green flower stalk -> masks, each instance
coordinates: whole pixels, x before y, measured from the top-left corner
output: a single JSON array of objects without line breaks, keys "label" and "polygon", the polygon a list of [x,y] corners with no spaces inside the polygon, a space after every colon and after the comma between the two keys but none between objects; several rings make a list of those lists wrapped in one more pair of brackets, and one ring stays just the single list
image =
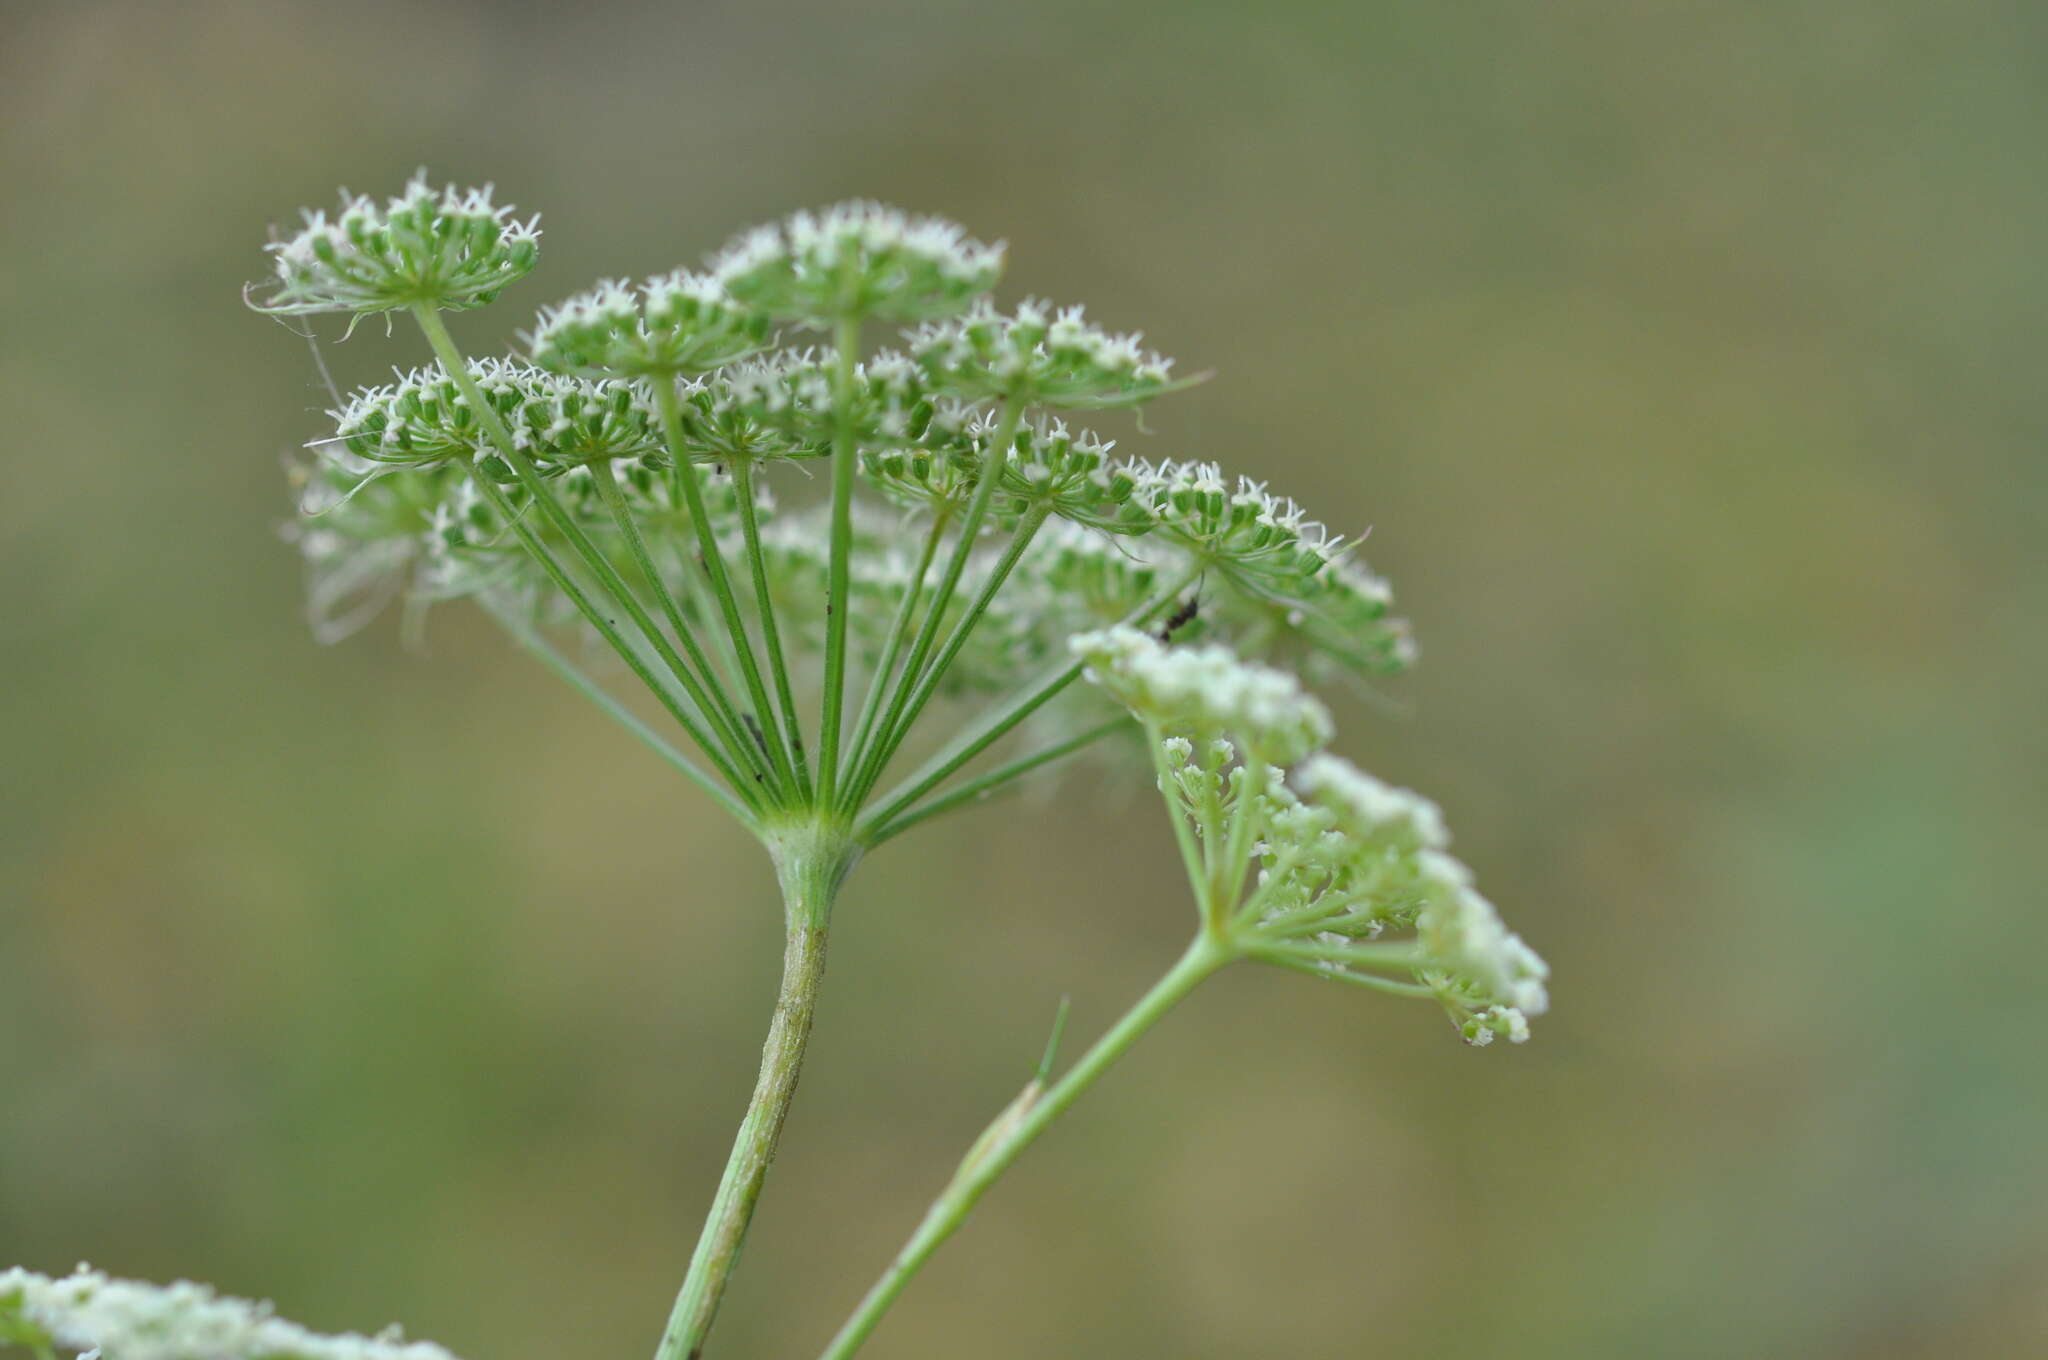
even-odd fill
[{"label": "green flower stalk", "polygon": [[[784,969],[755,1087],[656,1352],[659,1360],[702,1355],[780,1141],[818,1007],[835,902],[868,852],[1066,761],[1150,758],[1198,911],[1194,942],[1158,985],[1057,1080],[1047,1067],[978,1140],[914,1237],[826,1352],[848,1356],[1001,1172],[1160,1017],[1217,968],[1244,959],[1444,1006],[1466,1042],[1522,1041],[1546,1002],[1545,971],[1450,857],[1439,811],[1328,754],[1334,723],[1300,679],[1398,672],[1414,652],[1387,585],[1293,501],[1211,464],[1127,458],[1070,413],[1130,409],[1189,385],[1137,337],[1096,327],[1078,307],[994,303],[1005,252],[946,222],[856,201],[743,233],[705,263],[631,284],[608,280],[540,311],[509,354],[469,356],[457,346],[442,313],[483,307],[536,266],[539,231],[481,189],[432,188],[422,174],[384,205],[356,196],[269,247],[275,277],[255,308],[274,314],[410,315],[431,360],[343,397],[293,473],[298,513],[287,531],[305,559],[315,635],[333,641],[400,601],[415,628],[427,609],[467,599],[762,843],[783,892]],[[199,1288],[0,1275],[0,1337],[47,1357],[96,1348],[108,1360],[444,1360],[439,1348],[389,1339],[320,1339]]]}]

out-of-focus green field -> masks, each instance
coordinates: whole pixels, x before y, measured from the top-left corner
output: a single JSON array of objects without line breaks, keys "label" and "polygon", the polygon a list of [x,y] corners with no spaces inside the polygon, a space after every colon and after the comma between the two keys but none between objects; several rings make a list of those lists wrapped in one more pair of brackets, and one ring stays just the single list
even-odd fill
[{"label": "out-of-focus green field", "polygon": [[[883,1357],[2018,1357],[2048,1349],[2048,1080],[2042,1050],[2047,643],[2048,9],[2002,3],[1070,4],[927,8],[872,6],[4,5],[0,30],[0,1263],[207,1279],[329,1329],[398,1320],[476,1360],[639,1356],[651,1350],[750,1081],[781,942],[766,865],[706,803],[461,608],[433,616],[422,656],[384,626],[326,650],[303,627],[278,462],[326,406],[302,343],[239,305],[267,227],[347,186],[386,193],[420,162],[545,213],[542,267],[458,334],[484,349],[592,278],[689,264],[741,225],[853,194],[944,213],[1013,244],[1006,294],[1077,299],[1218,379],[1114,430],[1132,452],[1224,460],[1359,528],[1417,624],[1424,664],[1381,705],[1343,708],[1344,752],[1441,798],[1484,885],[1555,967],[1555,1009],[1526,1050],[1467,1051],[1429,1010],[1244,968],[1201,991],[1001,1184],[875,1339]],[[1032,1063],[1059,996],[1091,1035],[1173,956],[1190,920],[1166,823],[1150,798],[1067,785],[1060,799],[974,813],[878,853],[845,898],[813,1060],[713,1356],[812,1355]],[[346,383],[425,357],[416,336],[368,326],[329,354]]]}]

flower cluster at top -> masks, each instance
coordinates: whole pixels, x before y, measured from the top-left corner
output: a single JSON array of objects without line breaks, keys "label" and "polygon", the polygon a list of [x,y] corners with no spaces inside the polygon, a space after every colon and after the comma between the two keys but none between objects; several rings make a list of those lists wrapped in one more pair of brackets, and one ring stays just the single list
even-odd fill
[{"label": "flower cluster at top", "polygon": [[[1137,337],[1098,328],[1079,309],[1026,301],[1005,314],[989,301],[1004,255],[949,223],[853,202],[745,233],[697,272],[674,270],[636,285],[611,280],[539,312],[517,356],[428,364],[345,396],[303,469],[299,540],[313,569],[312,601],[323,635],[340,633],[394,595],[432,601],[482,593],[564,621],[576,612],[528,541],[570,559],[580,537],[618,563],[630,555],[620,502],[691,627],[714,626],[701,578],[707,537],[743,585],[750,540],[773,559],[768,593],[813,616],[822,612],[834,528],[826,505],[782,507],[768,485],[775,464],[825,459],[843,439],[868,502],[848,524],[851,659],[871,670],[881,663],[895,613],[944,601],[941,630],[967,608],[958,597],[1005,561],[1003,588],[976,617],[991,637],[953,655],[938,686],[947,692],[1001,689],[1060,657],[1074,629],[1187,611],[1176,637],[1228,639],[1241,650],[1311,666],[1393,672],[1412,652],[1384,582],[1291,500],[1210,464],[1123,457],[1114,440],[1065,424],[1054,411],[1136,405],[1182,386]],[[273,247],[280,280],[272,309],[348,311],[477,306],[532,265],[537,234],[480,191],[433,190],[417,179],[385,208],[352,198],[335,221],[314,213],[300,234]],[[909,324],[897,343],[857,354],[778,343],[778,323],[844,333],[847,319]],[[958,591],[943,590],[951,551],[922,552],[921,538],[967,535]],[[780,629],[788,658],[816,662],[824,629]],[[745,624],[761,631],[763,601],[744,599]],[[690,480],[707,523],[695,524]]]},{"label": "flower cluster at top", "polygon": [[1390,786],[1323,749],[1332,735],[1329,713],[1286,672],[1241,660],[1224,647],[1172,648],[1135,629],[1116,627],[1077,635],[1070,644],[1087,665],[1087,676],[1128,707],[1144,724],[1206,928],[1241,956],[1397,993],[1437,998],[1470,1044],[1527,1040],[1529,1019],[1547,1010],[1547,967],[1475,889],[1469,869],[1448,854],[1449,837],[1440,809],[1425,797]]},{"label": "flower cluster at top", "polygon": [[[824,817],[869,847],[1120,729],[1144,727],[1207,932],[1238,955],[1444,1004],[1470,1043],[1521,1039],[1546,1003],[1544,963],[1508,930],[1453,857],[1438,809],[1327,754],[1333,720],[1300,679],[1399,670],[1413,654],[1387,585],[1295,501],[1212,463],[1125,457],[1112,439],[1067,423],[1075,411],[1134,406],[1178,388],[1168,360],[1066,308],[1028,301],[1003,312],[989,298],[1004,256],[950,224],[855,202],[746,233],[697,272],[671,271],[636,285],[610,281],[540,312],[515,357],[464,358],[435,312],[476,304],[531,265],[533,236],[480,194],[414,185],[382,212],[360,201],[275,248],[283,281],[273,305],[358,312],[410,307],[437,360],[341,399],[300,478],[296,537],[311,567],[313,618],[323,637],[344,633],[389,599],[475,598],[585,689],[598,692],[544,637],[566,627],[617,655],[715,768],[666,749],[676,763],[756,830],[783,816]],[[933,700],[978,705],[902,784],[878,785]],[[1024,753],[987,774],[972,768],[1001,741]],[[829,344],[782,344],[783,325],[826,333]],[[862,327],[879,321],[899,332],[870,347]]]},{"label": "flower cluster at top", "polygon": [[19,1345],[46,1357],[56,1350],[109,1360],[455,1360],[449,1351],[433,1343],[403,1340],[394,1329],[374,1337],[320,1335],[273,1316],[268,1305],[219,1296],[203,1285],[183,1281],[168,1286],[114,1279],[83,1266],[70,1276],[56,1279],[17,1268],[0,1271],[0,1346]]}]

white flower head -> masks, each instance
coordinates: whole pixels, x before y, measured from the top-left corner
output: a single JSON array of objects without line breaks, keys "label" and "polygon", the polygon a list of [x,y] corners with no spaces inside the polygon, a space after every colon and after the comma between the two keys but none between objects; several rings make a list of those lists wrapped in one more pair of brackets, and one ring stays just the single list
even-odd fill
[{"label": "white flower head", "polygon": [[1493,905],[1472,887],[1469,871],[1450,857],[1431,852],[1425,870],[1434,876],[1417,923],[1418,937],[1431,962],[1456,982],[1445,1000],[1510,1008],[1529,1018],[1546,1012],[1548,965],[1518,936],[1508,930]]},{"label": "white flower head", "polygon": [[1215,463],[1169,461],[1127,463],[1122,471],[1131,484],[1130,513],[1144,518],[1152,535],[1175,545],[1227,583],[1229,589],[1219,593],[1223,614],[1243,633],[1269,640],[1277,649],[1327,659],[1355,672],[1400,671],[1414,656],[1405,621],[1390,616],[1391,590],[1352,555],[1355,544],[1332,534],[1293,500],[1270,491],[1264,484],[1241,477],[1232,482]]},{"label": "white flower head", "polygon": [[1334,815],[1337,828],[1363,842],[1391,842],[1401,847],[1441,850],[1448,846],[1450,837],[1439,806],[1431,800],[1412,791],[1389,785],[1337,756],[1319,752],[1306,760],[1293,772],[1296,785],[1313,804],[1329,809]]},{"label": "white flower head", "polygon": [[[468,375],[517,448],[539,464],[570,465],[643,455],[663,447],[657,421],[635,385],[617,380],[593,380],[556,375],[530,366],[492,359],[471,360]],[[393,383],[357,391],[333,416],[341,445],[352,455],[377,463],[425,466],[468,457],[485,461],[500,480],[511,480],[495,455],[496,446],[483,419],[460,386],[438,364],[399,374]]]},{"label": "white flower head", "polygon": [[715,276],[678,271],[647,280],[636,291],[617,281],[607,281],[542,312],[526,341],[534,363],[552,371],[588,376],[671,377],[704,373],[758,350],[769,340],[769,316],[736,301]]},{"label": "white flower head", "polygon": [[1007,318],[984,302],[954,321],[923,327],[908,338],[910,353],[928,373],[935,387],[974,400],[1009,398],[1049,407],[1098,408],[1134,405],[1191,383],[1170,378],[1171,361],[1142,348],[1139,335],[1113,335],[1084,321],[1079,307],[1069,307],[1048,321],[1046,304],[1027,299]]},{"label": "white flower head", "polygon": [[1465,1041],[1475,1047],[1485,1047],[1497,1036],[1506,1037],[1511,1044],[1527,1043],[1530,1033],[1527,1017],[1524,1013],[1511,1007],[1492,1005],[1470,1015],[1461,1022],[1460,1032]]},{"label": "white flower head", "polygon": [[780,224],[747,231],[711,261],[711,271],[734,298],[777,318],[822,325],[857,316],[908,323],[952,315],[992,288],[1001,274],[1004,247],[971,240],[958,225],[938,218],[914,217],[877,203],[856,200],[814,212],[798,212]]},{"label": "white flower head", "polygon": [[324,212],[306,212],[300,232],[270,245],[276,276],[273,293],[256,307],[271,313],[376,312],[421,305],[458,311],[492,302],[503,288],[528,273],[538,257],[538,219],[522,223],[511,218],[512,209],[492,202],[492,189],[431,188],[423,170],[381,208],[371,198],[343,194],[342,208],[331,221]]},{"label": "white flower head", "polygon": [[1172,648],[1136,628],[1122,626],[1076,635],[1068,645],[1087,665],[1087,676],[1142,717],[1169,729],[1230,738],[1254,758],[1269,764],[1289,764],[1328,742],[1334,730],[1328,710],[1288,672],[1246,662],[1223,646]]}]

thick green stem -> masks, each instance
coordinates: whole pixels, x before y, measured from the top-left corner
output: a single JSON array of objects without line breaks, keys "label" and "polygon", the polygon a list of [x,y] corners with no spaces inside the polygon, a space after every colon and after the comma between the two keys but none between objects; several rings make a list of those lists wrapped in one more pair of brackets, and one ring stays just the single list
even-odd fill
[{"label": "thick green stem", "polygon": [[961,1226],[979,1199],[1028,1146],[1155,1023],[1197,985],[1233,957],[1204,930],[1165,976],[1055,1084],[1041,1094],[1030,1088],[989,1126],[905,1246],[821,1355],[821,1360],[845,1360],[856,1352],[900,1294],[939,1247]]},{"label": "thick green stem", "polygon": [[656,1355],[658,1360],[694,1360],[700,1356],[727,1284],[735,1268],[794,1094],[824,972],[831,905],[856,853],[841,828],[795,823],[767,828],[763,836],[775,858],[785,902],[787,931],[782,981],[753,1095]]}]

